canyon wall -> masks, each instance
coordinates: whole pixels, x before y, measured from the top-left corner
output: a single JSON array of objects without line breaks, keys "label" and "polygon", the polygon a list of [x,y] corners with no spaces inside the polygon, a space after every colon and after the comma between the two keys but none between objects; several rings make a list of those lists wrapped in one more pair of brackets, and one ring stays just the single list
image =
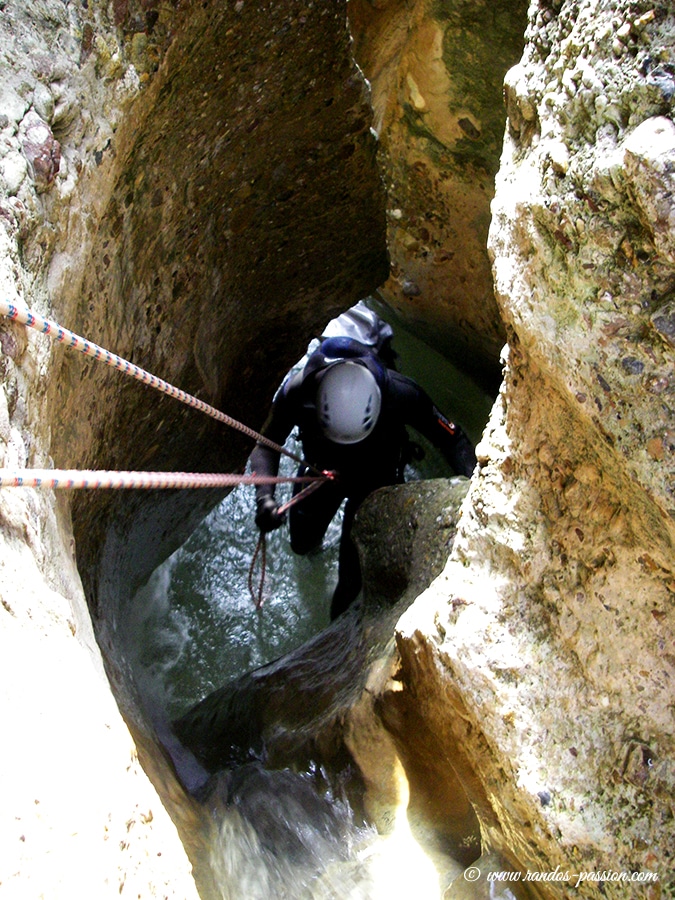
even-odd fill
[{"label": "canyon wall", "polygon": [[502,98],[504,74],[521,56],[527,12],[525,0],[349,0],[349,12],[356,58],[371,82],[375,122],[380,144],[379,158],[387,189],[387,231],[392,273],[378,292],[388,305],[429,344],[449,356],[487,388],[495,391],[500,379],[499,354],[506,337],[495,297],[487,245],[491,201],[503,140],[505,114]]},{"label": "canyon wall", "polygon": [[[0,281],[4,300],[32,308],[259,428],[281,375],[331,316],[374,289],[387,275],[383,184],[376,166],[368,87],[350,55],[345,4],[157,3],[64,4],[58,0],[23,1],[2,3],[0,113]],[[115,637],[124,599],[222,495],[214,492],[90,492],[76,496],[27,490],[0,492],[3,693],[2,802],[3,859],[0,883],[13,896],[118,896],[122,889],[149,896],[197,896],[190,865],[199,862],[206,824],[179,784],[141,709]],[[0,447],[4,466],[242,471],[252,442],[121,375],[50,345],[45,337],[3,320],[1,327]],[[202,897],[215,895],[204,863],[199,888]]]},{"label": "canyon wall", "polygon": [[[564,896],[579,872],[655,872],[665,888],[673,873],[672,793],[675,782],[673,731],[675,474],[673,301],[673,171],[675,148],[672,8],[668,5],[607,2],[542,3],[531,5],[524,59],[506,75],[507,132],[493,205],[489,244],[497,296],[508,332],[504,384],[478,452],[479,465],[466,502],[453,555],[444,573],[399,624],[399,645],[411,704],[437,734],[455,751],[460,747],[478,780],[472,795],[482,820],[485,844],[513,856],[525,871],[569,873],[569,880],[540,885],[550,896]],[[610,897],[661,896],[659,887],[607,881],[579,885],[579,896]]]},{"label": "canyon wall", "polygon": [[[257,427],[282,374],[328,317],[383,284],[383,299],[490,382],[504,339],[504,375],[447,567],[399,623],[397,683],[380,711],[411,771],[423,772],[414,756],[427,753],[429,779],[459,778],[480,822],[483,848],[532,871],[655,871],[664,882],[672,865],[673,738],[673,387],[673,16],[668,4],[611,0],[543,0],[531,3],[520,64],[524,4],[351,2],[352,49],[344,3],[113,3],[103,6],[7,0],[0,30],[0,284],[6,300],[31,305]],[[132,889],[144,896],[197,896],[191,866],[201,872],[200,896],[218,896],[203,858],[210,825],[177,781],[140,708],[116,643],[116,623],[133,588],[220,495],[55,495],[36,491],[1,491],[0,599],[5,739],[2,749],[2,887],[9,895],[112,896]],[[3,321],[1,328],[0,448],[4,465],[237,470],[250,446],[197,414],[47,344],[45,338]],[[579,896],[633,897],[633,884],[580,886]],[[373,85],[373,107],[351,55],[353,49]],[[544,893],[562,897],[565,885],[548,884]],[[390,279],[384,237],[389,238],[393,265]],[[405,732],[411,720],[424,745]]]}]

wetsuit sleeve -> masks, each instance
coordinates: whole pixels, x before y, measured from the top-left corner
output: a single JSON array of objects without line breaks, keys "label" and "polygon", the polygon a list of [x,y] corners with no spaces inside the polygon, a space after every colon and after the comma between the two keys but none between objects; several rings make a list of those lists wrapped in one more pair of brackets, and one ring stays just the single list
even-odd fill
[{"label": "wetsuit sleeve", "polygon": [[471,477],[476,463],[475,451],[472,443],[459,425],[450,421],[439,411],[425,391],[411,379],[396,372],[389,372],[389,383],[394,403],[401,410],[405,423],[413,427],[442,452],[456,474]]},{"label": "wetsuit sleeve", "polygon": [[[293,412],[297,390],[292,379],[288,384],[283,386],[279,391],[273,403],[270,418],[263,432],[264,436],[278,444],[282,447],[296,423]],[[251,471],[256,474],[275,477],[279,471],[280,453],[263,444],[257,443],[250,457]],[[274,485],[256,485],[256,501],[266,497],[274,497],[275,489]]]}]

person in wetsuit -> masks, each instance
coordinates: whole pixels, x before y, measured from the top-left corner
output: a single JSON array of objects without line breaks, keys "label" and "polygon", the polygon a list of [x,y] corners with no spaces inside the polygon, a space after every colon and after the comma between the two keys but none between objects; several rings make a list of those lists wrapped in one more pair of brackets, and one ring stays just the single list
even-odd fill
[{"label": "person in wetsuit", "polygon": [[[281,446],[297,426],[305,460],[320,469],[338,472],[336,480],[326,482],[288,511],[291,549],[301,556],[320,546],[330,522],[346,498],[339,552],[338,581],[331,604],[332,620],[349,607],[360,591],[362,581],[357,550],[350,534],[354,516],[363,500],[378,487],[404,482],[404,467],[410,459],[410,440],[405,426],[411,426],[441,451],[457,475],[471,476],[476,460],[473,445],[459,426],[447,420],[417,383],[383,363],[376,339],[365,343],[352,337],[336,335],[325,338],[308,359],[304,367],[286,380],[275,397],[265,436]],[[273,485],[257,485],[256,490],[256,525],[264,534],[281,526],[286,517],[279,514]],[[277,475],[280,453],[258,443],[251,456],[251,471],[261,475]],[[308,466],[302,465],[297,474],[307,474]],[[389,334],[383,343],[390,353]],[[295,494],[303,487],[296,485]]]}]

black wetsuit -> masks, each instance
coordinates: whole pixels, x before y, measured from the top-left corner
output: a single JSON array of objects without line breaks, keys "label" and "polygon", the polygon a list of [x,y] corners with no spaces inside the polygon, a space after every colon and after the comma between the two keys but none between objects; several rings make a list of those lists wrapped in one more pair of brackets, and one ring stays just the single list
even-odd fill
[{"label": "black wetsuit", "polygon": [[[410,442],[406,427],[410,425],[441,451],[457,474],[471,476],[476,460],[473,446],[461,428],[448,421],[436,408],[426,393],[411,379],[385,367],[370,349],[353,340],[332,339],[323,342],[319,350],[311,356],[303,370],[290,378],[277,393],[265,435],[279,445],[283,445],[294,427],[298,426],[305,459],[314,466],[339,473],[337,480],[326,483],[289,510],[289,527],[292,550],[303,555],[320,545],[329,524],[342,502],[346,499],[340,548],[338,581],[331,608],[331,617],[335,618],[351,604],[362,586],[357,552],[350,535],[354,515],[365,497],[379,487],[403,482],[404,467],[410,458]],[[328,361],[334,361],[336,351],[341,358],[358,359],[374,373],[381,392],[381,411],[375,427],[363,440],[353,444],[338,444],[325,437],[319,424],[316,407],[318,381]],[[251,457],[251,467],[257,474],[277,475],[279,463],[279,453],[258,443]],[[256,487],[257,503],[274,496],[274,487],[265,485]]]}]

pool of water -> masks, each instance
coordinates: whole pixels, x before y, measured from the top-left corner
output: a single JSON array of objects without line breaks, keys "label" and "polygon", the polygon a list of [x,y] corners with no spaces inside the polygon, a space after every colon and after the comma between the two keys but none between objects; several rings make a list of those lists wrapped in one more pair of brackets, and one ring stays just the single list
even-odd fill
[{"label": "pool of water", "polygon": [[[329,607],[336,580],[341,517],[331,523],[320,551],[302,558],[291,553],[285,526],[268,536],[263,605],[257,609],[249,588],[249,572],[257,541],[254,487],[234,489],[202,522],[187,542],[159,567],[134,597],[123,619],[120,636],[147,714],[161,729],[188,788],[212,791],[207,804],[214,812],[215,836],[209,854],[217,889],[222,899],[276,897],[291,900],[379,900],[417,896],[437,899],[463,868],[449,855],[430,859],[411,833],[403,801],[391,834],[378,835],[373,827],[356,820],[345,797],[335,795],[320,772],[268,771],[257,764],[219,773],[207,781],[208,775],[177,743],[164,724],[180,716],[216,688],[299,647],[329,625]],[[399,355],[398,370],[417,379],[447,416],[461,424],[475,443],[479,439],[493,400],[437,353],[402,328],[395,326],[394,346]],[[420,439],[426,455],[406,471],[406,480],[453,475],[440,453]],[[280,473],[294,475],[295,462],[283,456]],[[291,486],[280,486],[277,496],[282,502],[290,496]],[[292,437],[288,448],[300,453]]]},{"label": "pool of water", "polygon": [[[328,624],[330,601],[337,578],[337,558],[341,521],[337,516],[329,528],[320,552],[301,558],[290,553],[286,527],[268,535],[263,606],[257,609],[248,587],[249,571],[258,536],[254,523],[254,488],[242,486],[232,492],[198,527],[188,541],[153,573],[146,585],[135,596],[124,625],[126,651],[138,686],[147,706],[171,719],[179,716],[211,691],[239,675],[275,659],[304,643]],[[479,439],[493,400],[442,356],[394,322],[394,347],[399,355],[398,369],[416,379],[445,414],[461,424],[475,443]],[[425,458],[407,471],[407,479],[446,476],[452,474],[441,455],[425,444]],[[294,474],[295,463],[282,457],[281,474]],[[280,486],[278,498],[290,497],[290,487]]]}]

